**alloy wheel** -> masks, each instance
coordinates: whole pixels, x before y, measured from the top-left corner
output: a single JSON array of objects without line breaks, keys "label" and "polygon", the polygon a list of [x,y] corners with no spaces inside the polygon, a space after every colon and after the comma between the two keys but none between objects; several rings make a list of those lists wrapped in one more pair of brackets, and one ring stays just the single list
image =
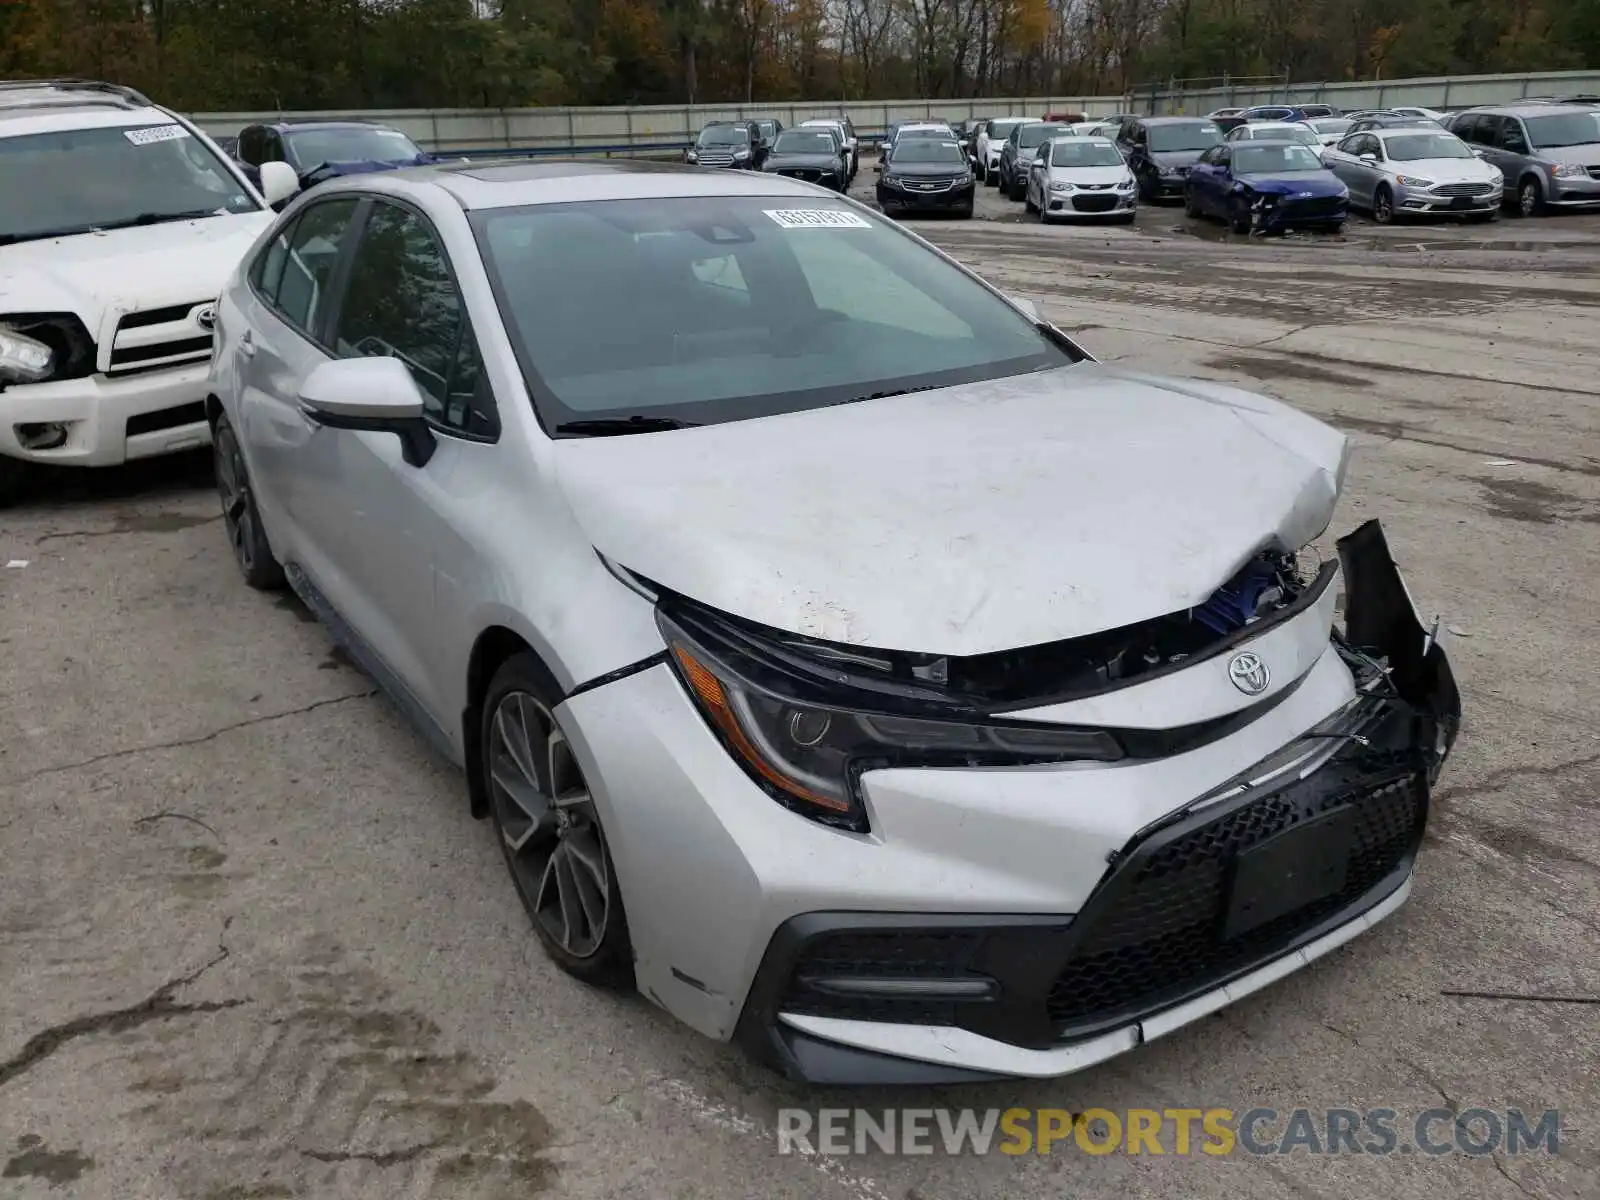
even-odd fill
[{"label": "alloy wheel", "polygon": [[255,568],[256,519],[254,502],[249,489],[248,476],[243,457],[231,427],[222,424],[217,430],[214,439],[215,473],[227,535],[235,557],[247,576]]},{"label": "alloy wheel", "polygon": [[1387,190],[1381,189],[1376,194],[1374,198],[1373,216],[1375,221],[1382,224],[1390,223],[1394,215],[1393,202]]},{"label": "alloy wheel", "polygon": [[1538,211],[1540,196],[1537,184],[1530,180],[1526,180],[1520,187],[1518,193],[1518,205],[1520,214],[1525,217],[1534,216]]},{"label": "alloy wheel", "polygon": [[594,803],[570,743],[547,709],[527,691],[510,691],[501,699],[490,725],[489,778],[491,801],[515,882],[547,937],[576,959],[593,957],[605,941],[610,915],[610,865]]}]

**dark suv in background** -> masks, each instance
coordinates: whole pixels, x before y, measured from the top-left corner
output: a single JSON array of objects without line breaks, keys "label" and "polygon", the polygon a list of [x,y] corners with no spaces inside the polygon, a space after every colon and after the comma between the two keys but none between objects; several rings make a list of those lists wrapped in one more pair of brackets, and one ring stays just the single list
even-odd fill
[{"label": "dark suv in background", "polygon": [[1221,141],[1224,134],[1218,122],[1205,118],[1181,117],[1135,117],[1123,121],[1115,139],[1138,184],[1140,199],[1148,202],[1183,198],[1188,171],[1204,152]]},{"label": "dark suv in background", "polygon": [[364,121],[284,120],[245,127],[239,134],[233,152],[249,177],[259,186],[259,167],[266,162],[285,162],[295,170],[303,190],[332,178],[419,165],[434,161],[433,157],[420,149],[405,133],[379,123]]},{"label": "dark suv in background", "polygon": [[735,121],[713,121],[704,126],[685,156],[687,162],[707,167],[758,170],[764,163],[768,148],[757,121]]}]

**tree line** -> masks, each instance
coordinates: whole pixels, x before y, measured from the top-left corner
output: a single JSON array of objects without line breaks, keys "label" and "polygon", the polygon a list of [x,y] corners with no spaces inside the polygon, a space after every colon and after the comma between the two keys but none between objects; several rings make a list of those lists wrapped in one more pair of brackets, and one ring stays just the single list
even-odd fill
[{"label": "tree line", "polygon": [[172,106],[195,111],[746,102],[1120,93],[1156,81],[1274,76],[1296,82],[1405,77],[1412,75],[1577,68],[1600,64],[1600,0],[0,0],[0,78],[75,74],[127,83]]}]

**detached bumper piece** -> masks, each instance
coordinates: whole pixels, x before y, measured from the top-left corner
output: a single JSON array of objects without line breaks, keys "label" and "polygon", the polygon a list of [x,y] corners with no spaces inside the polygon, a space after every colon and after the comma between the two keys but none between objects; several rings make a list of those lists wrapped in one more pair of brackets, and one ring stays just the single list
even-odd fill
[{"label": "detached bumper piece", "polygon": [[1080,912],[1069,916],[813,913],[793,918],[777,929],[751,988],[736,1036],[755,1055],[798,1079],[821,1083],[925,1083],[979,1079],[987,1076],[835,1045],[782,1023],[780,1013],[960,1029],[1035,1051],[1058,1048],[1129,1026],[1217,989],[1343,927],[1391,897],[1410,876],[1428,817],[1430,787],[1460,728],[1460,701],[1447,659],[1418,619],[1378,524],[1372,521],[1338,544],[1347,586],[1347,631],[1339,641],[1363,694],[1323,726],[1138,834],[1115,857]]}]

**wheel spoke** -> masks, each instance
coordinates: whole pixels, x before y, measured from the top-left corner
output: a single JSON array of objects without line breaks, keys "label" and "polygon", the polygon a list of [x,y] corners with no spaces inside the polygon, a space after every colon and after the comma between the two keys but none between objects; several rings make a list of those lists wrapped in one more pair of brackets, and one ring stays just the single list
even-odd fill
[{"label": "wheel spoke", "polygon": [[[567,922],[565,905],[561,902],[560,863],[562,855],[559,844],[547,861],[538,886],[534,908],[538,916],[562,946],[567,946],[570,939],[570,928]],[[555,922],[555,915],[560,916],[561,924],[557,929]]]},{"label": "wheel spoke", "polygon": [[531,752],[519,694],[514,694],[502,702],[496,716],[496,724],[500,739],[511,761],[527,782],[537,790],[540,786],[541,780]]},{"label": "wheel spoke", "polygon": [[585,829],[569,836],[565,843],[571,863],[576,890],[589,928],[595,941],[602,936],[605,929],[608,909],[608,884],[604,863],[604,855],[591,830]]},{"label": "wheel spoke", "polygon": [[569,951],[574,951],[578,941],[579,923],[583,918],[582,908],[577,893],[577,885],[566,843],[562,842],[552,856],[558,898],[564,931],[563,944]]}]

